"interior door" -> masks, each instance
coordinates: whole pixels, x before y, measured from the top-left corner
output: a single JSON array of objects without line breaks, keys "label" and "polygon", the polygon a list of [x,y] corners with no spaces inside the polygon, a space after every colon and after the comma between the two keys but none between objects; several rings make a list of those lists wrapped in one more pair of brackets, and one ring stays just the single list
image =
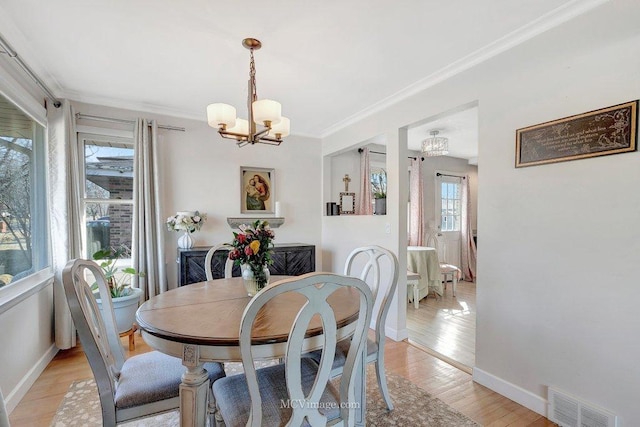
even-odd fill
[{"label": "interior door", "polygon": [[439,241],[439,258],[441,262],[445,262],[459,266],[460,264],[461,241],[462,185],[462,177],[453,173],[439,172],[436,178],[436,222],[439,226],[441,235]]}]

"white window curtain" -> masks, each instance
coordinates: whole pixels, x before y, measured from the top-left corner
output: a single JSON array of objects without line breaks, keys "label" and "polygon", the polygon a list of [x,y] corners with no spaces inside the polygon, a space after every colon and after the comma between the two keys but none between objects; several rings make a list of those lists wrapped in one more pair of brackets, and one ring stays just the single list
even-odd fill
[{"label": "white window curtain", "polygon": [[422,246],[424,242],[424,203],[423,199],[424,195],[423,188],[422,163],[421,158],[411,159],[410,170],[410,214],[409,219],[410,223],[408,241],[409,239],[409,246]]},{"label": "white window curtain", "polygon": [[69,259],[81,257],[81,221],[79,205],[80,183],[78,173],[79,155],[78,150],[74,111],[68,101],[64,100],[60,108],[56,108],[51,105],[47,107],[48,135],[48,160],[50,221],[52,254],[52,268],[54,272],[54,291],[55,345],[60,349],[67,349],[76,345],[76,333],[68,306],[62,282],[62,271]]},{"label": "white window curtain", "polygon": [[370,162],[369,149],[365,147],[362,150],[360,154],[360,193],[358,197],[357,215],[373,215],[373,209],[371,199],[371,181]]},{"label": "white window curtain", "polygon": [[469,213],[471,209],[471,203],[469,183],[469,175],[466,175],[462,182],[461,218],[461,259],[463,279],[471,282],[475,281],[476,275],[476,246],[473,237],[471,227],[471,222]]},{"label": "white window curtain", "polygon": [[133,276],[134,284],[143,290],[143,298],[146,300],[167,290],[167,283],[166,268],[164,258],[164,217],[161,213],[160,201],[158,155],[158,145],[157,124],[154,120],[138,119],[136,123],[134,142],[135,146],[134,155],[134,191],[135,195],[133,233],[132,267],[146,274],[142,277]]}]

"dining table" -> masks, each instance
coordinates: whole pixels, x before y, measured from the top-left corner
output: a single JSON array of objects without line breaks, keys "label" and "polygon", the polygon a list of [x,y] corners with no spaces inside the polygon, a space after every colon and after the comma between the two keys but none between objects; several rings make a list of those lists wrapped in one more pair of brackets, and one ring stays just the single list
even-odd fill
[{"label": "dining table", "polygon": [[[210,386],[207,373],[202,364],[208,362],[241,362],[239,337],[241,320],[246,307],[251,300],[244,287],[241,276],[196,283],[176,288],[155,296],[141,305],[136,313],[136,319],[144,340],[151,347],[166,354],[180,358],[185,368],[180,387],[180,421],[182,427],[204,427],[206,423],[207,401]],[[255,360],[281,359],[285,357],[287,341],[293,323],[298,312],[306,301],[300,294],[286,293],[277,296],[266,304],[258,314],[252,333],[252,352]],[[334,311],[336,320],[338,341],[349,338],[354,333],[359,313],[359,298],[355,289],[343,288],[334,292],[327,300]],[[366,382],[365,354],[364,350],[359,358],[355,395],[356,402],[355,425],[364,425]],[[323,343],[322,324],[317,317],[309,323],[303,347],[305,352],[320,349]],[[270,286],[287,276],[272,276]]]},{"label": "dining table", "polygon": [[[407,250],[407,269],[420,275],[418,290],[418,300],[422,299],[432,292],[439,296],[443,296],[444,288],[441,279],[441,275],[438,255],[436,249],[432,247],[422,246],[409,246]],[[409,301],[413,298],[413,294],[408,294]]]}]

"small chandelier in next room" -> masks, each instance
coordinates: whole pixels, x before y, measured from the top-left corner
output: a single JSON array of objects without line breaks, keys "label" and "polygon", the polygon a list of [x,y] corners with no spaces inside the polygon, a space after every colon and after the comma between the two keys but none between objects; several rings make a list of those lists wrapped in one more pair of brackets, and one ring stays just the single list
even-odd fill
[{"label": "small chandelier in next room", "polygon": [[442,137],[438,137],[439,131],[434,130],[430,132],[431,137],[426,139],[422,142],[422,152],[425,156],[429,157],[436,156],[443,156],[449,154],[448,147],[448,138]]},{"label": "small chandelier in next room", "polygon": [[[236,109],[231,105],[220,103],[209,104],[207,108],[207,119],[210,126],[218,129],[218,133],[224,138],[235,139],[240,147],[249,144],[263,143],[273,145],[279,145],[285,137],[289,135],[290,129],[290,123],[289,119],[281,115],[281,103],[268,99],[258,100],[256,89],[254,51],[261,48],[261,41],[251,38],[245,38],[242,43],[244,47],[250,50],[250,69],[248,85],[248,120],[241,119],[236,117]],[[258,130],[258,125],[264,128]]]}]

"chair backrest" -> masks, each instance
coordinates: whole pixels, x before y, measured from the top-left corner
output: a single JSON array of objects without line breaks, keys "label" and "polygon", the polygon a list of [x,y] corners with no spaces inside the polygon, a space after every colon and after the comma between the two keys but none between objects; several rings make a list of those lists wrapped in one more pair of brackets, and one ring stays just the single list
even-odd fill
[{"label": "chair backrest", "polygon": [[[102,407],[103,414],[107,412],[115,414],[114,398],[115,394],[115,384],[118,379],[125,359],[122,345],[118,334],[114,311],[106,279],[101,268],[94,261],[75,259],[69,261],[63,270],[62,279],[65,292],[72,318],[78,331],[79,337],[95,378]],[[88,272],[97,283],[102,303],[102,312],[98,306],[90,286],[87,281]]]},{"label": "chair backrest", "polygon": [[[219,250],[224,248],[233,249],[232,245],[226,243],[216,245],[209,249],[206,255],[205,260],[205,271],[207,280],[213,280],[212,267],[212,259],[215,252]],[[225,263],[224,278],[231,278],[232,276],[233,261],[227,257]]]},{"label": "chair backrest", "polygon": [[[354,249],[346,259],[344,273],[345,275],[358,277],[369,285],[373,293],[375,302],[374,307],[378,307],[376,319],[376,340],[379,345],[384,342],[386,320],[393,296],[397,287],[398,275],[398,261],[396,256],[388,250],[379,246],[372,245]],[[389,263],[390,271],[385,272],[388,279],[382,288],[384,292],[380,292],[382,276],[381,261],[382,258],[387,258]],[[355,274],[354,268],[356,265],[356,259],[360,259],[358,266],[363,260],[365,263],[359,275]]]},{"label": "chair backrest", "polygon": [[[359,314],[356,326],[351,342],[340,385],[341,419],[346,426],[354,411],[347,408],[357,375],[357,364],[363,360],[362,356],[366,345],[366,335],[373,305],[373,296],[367,284],[360,279],[325,273],[310,273],[294,278],[282,280],[263,289],[250,301],[243,314],[240,329],[240,343],[242,360],[251,399],[251,414],[247,426],[260,427],[262,418],[262,402],[253,361],[251,336],[254,323],[260,309],[272,299],[284,293],[296,293],[304,297],[306,301],[298,312],[289,333],[285,358],[285,369],[288,394],[291,402],[306,403],[292,405],[293,413],[287,425],[301,425],[306,416],[311,426],[326,425],[326,419],[318,410],[321,397],[329,381],[336,348],[336,319],[332,308],[326,300],[332,293],[341,288],[352,288],[358,291],[359,301]],[[313,387],[306,397],[302,388],[301,369],[301,361],[305,336],[310,322],[315,315],[320,315],[323,331],[323,350],[319,368]]]}]

